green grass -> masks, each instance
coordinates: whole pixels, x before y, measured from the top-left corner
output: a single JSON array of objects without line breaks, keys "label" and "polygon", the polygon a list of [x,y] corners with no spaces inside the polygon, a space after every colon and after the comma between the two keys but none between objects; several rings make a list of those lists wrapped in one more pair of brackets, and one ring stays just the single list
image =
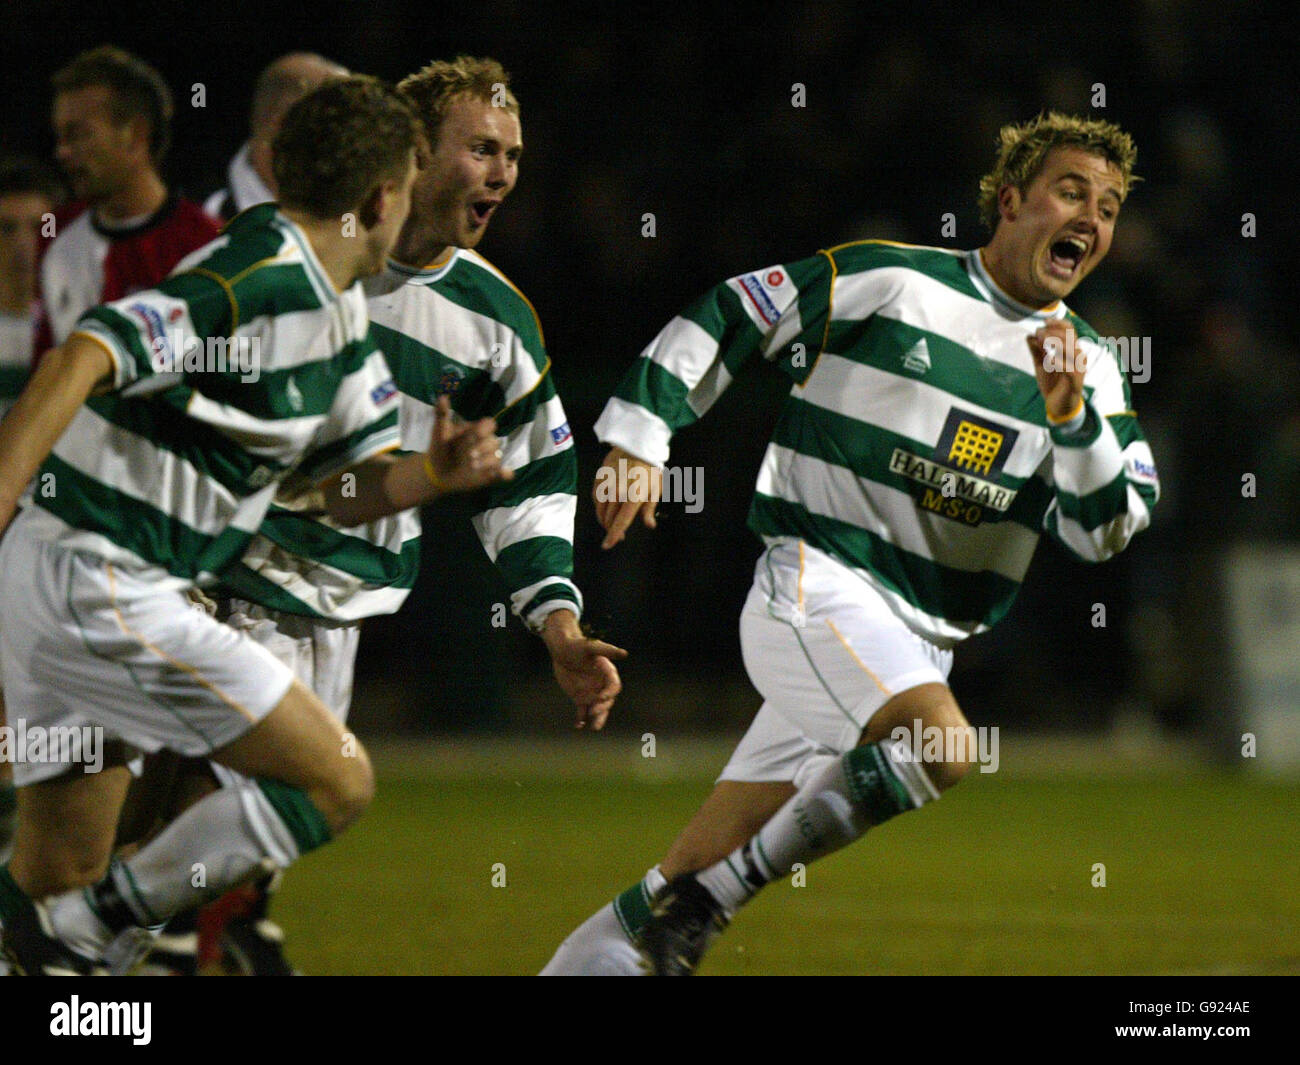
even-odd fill
[{"label": "green grass", "polygon": [[[805,888],[777,881],[744,910],[701,967],[714,974],[1029,974],[1300,973],[1300,898],[1296,862],[1300,782],[1210,771],[1093,774],[1004,771],[972,777],[938,803],[885,825],[848,849],[808,868]],[[292,958],[310,974],[525,974],[537,972],[569,931],[655,862],[710,788],[713,773],[702,767],[628,758],[626,772],[576,755],[570,762],[520,745],[472,757],[380,757],[380,794],[369,814],[340,841],[301,861],[287,879],[274,913],[289,932]],[[1095,862],[1105,864],[1106,887],[1092,887]],[[492,886],[495,863],[505,866],[506,887]]]}]

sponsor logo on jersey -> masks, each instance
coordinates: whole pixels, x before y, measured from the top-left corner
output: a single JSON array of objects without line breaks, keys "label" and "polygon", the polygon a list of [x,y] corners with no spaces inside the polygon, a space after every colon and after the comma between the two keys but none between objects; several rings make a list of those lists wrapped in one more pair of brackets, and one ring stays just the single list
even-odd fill
[{"label": "sponsor logo on jersey", "polygon": [[769,288],[776,288],[784,283],[785,277],[782,271],[778,270],[772,270],[766,275],[765,282]]},{"label": "sponsor logo on jersey", "polygon": [[463,373],[458,367],[448,366],[443,371],[439,379],[437,394],[452,396],[458,392],[463,382]]},{"label": "sponsor logo on jersey", "polygon": [[170,352],[170,343],[162,316],[153,308],[142,302],[129,304],[126,311],[140,320],[148,340],[146,347],[156,353],[164,351]]},{"label": "sponsor logo on jersey", "polygon": [[950,410],[932,454],[929,458],[895,447],[890,460],[890,470],[916,483],[915,498],[923,508],[939,515],[971,525],[982,524],[988,509],[1004,514],[1016,499],[1017,491],[998,484],[997,480],[1019,435],[1018,431],[955,406]]},{"label": "sponsor logo on jersey", "polygon": [[558,446],[571,439],[572,435],[569,423],[566,421],[561,427],[550,429],[550,434],[554,444]]},{"label": "sponsor logo on jersey", "polygon": [[778,310],[768,295],[761,281],[753,273],[741,276],[739,282],[744,292],[749,298],[760,318],[769,326],[775,325],[780,317]]},{"label": "sponsor logo on jersey", "polygon": [[373,389],[370,394],[371,401],[377,406],[381,405],[395,395],[397,391],[395,384],[390,378]]},{"label": "sponsor logo on jersey", "polygon": [[1135,457],[1129,457],[1126,462],[1129,473],[1133,479],[1154,483],[1158,483],[1158,474],[1155,466]]}]

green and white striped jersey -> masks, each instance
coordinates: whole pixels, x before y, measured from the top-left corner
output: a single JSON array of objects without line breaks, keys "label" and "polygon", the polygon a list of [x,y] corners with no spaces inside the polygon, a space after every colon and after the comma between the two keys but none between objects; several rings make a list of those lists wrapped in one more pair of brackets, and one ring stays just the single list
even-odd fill
[{"label": "green and white striped jersey", "polygon": [[[399,395],[402,446],[414,452],[430,446],[437,397],[449,394],[454,412],[465,420],[496,417],[505,466],[514,471],[514,480],[487,489],[472,522],[484,548],[509,587],[513,611],[534,629],[555,608],[566,605],[580,615],[582,598],[572,579],[577,467],[570,428],[553,383],[539,323],[529,302],[496,268],[471,250],[455,249],[446,264],[418,271],[391,262],[383,274],[366,282],[373,336],[388,360]],[[396,611],[414,583],[419,557],[420,519],[416,510],[347,530],[276,503],[243,562],[222,575],[227,588],[239,596],[284,612],[346,621]]]},{"label": "green and white striped jersey", "polygon": [[[1039,312],[1011,300],[990,278],[978,253],[865,241],[829,249],[811,258],[731,278],[669,322],[628,372],[595,426],[601,439],[655,464],[667,464],[671,435],[701,417],[754,355],[778,362],[794,380],[759,473],[748,524],[764,540],[797,537],[839,559],[880,592],[910,628],[943,647],[990,627],[1009,610],[1043,530],[1084,561],[1105,560],[1148,524],[1160,489],[1153,459],[1133,413],[1127,381],[1110,346],[1061,302]],[[1082,425],[1051,427],[1036,382],[1027,338],[1048,320],[1068,316],[1079,336],[1078,351],[1089,355]]]},{"label": "green and white striped jersey", "polygon": [[364,293],[359,283],[337,294],[304,233],[269,204],[235,218],[220,237],[191,254],[161,286],[88,311],[73,330],[103,345],[113,360],[112,390],[87,400],[54,448],[32,487],[34,534],[183,585],[205,583],[243,553],[261,523],[279,481],[291,474],[316,483],[399,442],[396,398],[388,366],[370,338]]}]

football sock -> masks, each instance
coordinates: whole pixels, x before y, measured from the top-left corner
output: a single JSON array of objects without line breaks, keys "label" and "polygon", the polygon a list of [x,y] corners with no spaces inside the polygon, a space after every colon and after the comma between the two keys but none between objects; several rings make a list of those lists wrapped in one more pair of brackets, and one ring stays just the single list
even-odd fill
[{"label": "football sock", "polygon": [[907,746],[892,740],[857,747],[821,768],[754,836],[725,859],[696,874],[698,881],[732,914],[768,882],[789,874],[796,863],[808,864],[847,845],[874,826],[939,797],[924,768],[916,762]]},{"label": "football sock", "polygon": [[287,867],[301,854],[329,840],[329,832],[323,816],[301,790],[269,780],[244,780],[239,786],[222,788],[187,809],[157,837],[125,862],[114,861],[104,879],[89,889],[64,893],[46,901],[54,931],[74,950],[95,957],[117,932],[130,925],[155,926],[181,911],[203,903],[270,867]]},{"label": "football sock", "polygon": [[541,972],[542,976],[577,975],[645,975],[639,954],[631,941],[649,919],[651,900],[667,883],[657,867],[650,870],[645,877],[589,918],[569,935]]}]

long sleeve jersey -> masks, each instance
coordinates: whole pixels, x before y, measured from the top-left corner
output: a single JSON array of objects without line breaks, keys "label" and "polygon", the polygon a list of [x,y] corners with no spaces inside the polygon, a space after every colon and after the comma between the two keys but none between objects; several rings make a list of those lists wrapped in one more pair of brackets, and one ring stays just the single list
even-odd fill
[{"label": "long sleeve jersey", "polygon": [[[1160,490],[1155,465],[1134,413],[1128,384],[1112,346],[1061,302],[1044,309],[1026,308],[999,290],[978,254],[867,240],[831,249],[804,260],[741,275],[716,286],[663,329],[628,372],[595,427],[600,438],[654,464],[667,464],[672,435],[704,415],[746,364],[759,357],[778,363],[794,380],[759,472],[748,524],[765,541],[797,537],[841,560],[878,591],[911,629],[944,647],[990,627],[1008,611],[1044,531],[1081,559],[1098,562],[1114,554],[1148,523]],[[1027,338],[1051,319],[1068,318],[1079,336],[1076,352],[1089,357],[1082,424],[1051,426],[1037,385]]]},{"label": "long sleeve jersey", "polygon": [[[482,544],[509,589],[513,612],[534,629],[553,610],[564,606],[581,615],[582,597],[572,578],[577,466],[570,428],[553,383],[539,323],[528,300],[494,267],[475,252],[457,249],[446,263],[417,271],[391,262],[383,274],[366,283],[372,335],[388,360],[399,399],[402,447],[417,452],[429,447],[438,397],[449,396],[454,413],[467,420],[495,417],[505,465],[515,477],[484,491],[472,522]],[[257,537],[240,564],[222,574],[228,592],[287,613],[349,621],[398,610],[414,583],[419,563],[420,518],[414,510],[348,530],[296,508],[291,500],[282,497],[271,509]]]}]

